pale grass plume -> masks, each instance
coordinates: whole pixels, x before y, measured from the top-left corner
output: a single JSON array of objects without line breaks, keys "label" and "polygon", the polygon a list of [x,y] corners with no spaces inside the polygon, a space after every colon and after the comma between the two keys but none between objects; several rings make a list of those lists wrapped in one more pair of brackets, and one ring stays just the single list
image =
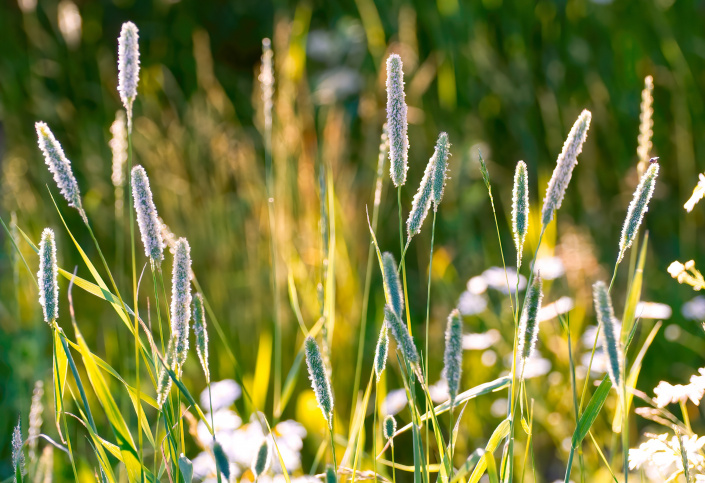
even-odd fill
[{"label": "pale grass plume", "polygon": [[13,475],[19,467],[20,474],[25,475],[25,459],[23,451],[23,443],[21,431],[21,418],[18,417],[17,425],[14,427],[11,444],[12,448],[12,457]]},{"label": "pale grass plume", "polygon": [[412,200],[412,206],[406,222],[407,228],[407,242],[420,232],[422,225],[426,218],[432,202],[433,188],[432,182],[434,165],[432,157],[428,162],[418,189]]},{"label": "pale grass plume", "polygon": [[162,238],[162,227],[158,217],[151,190],[149,181],[145,169],[141,166],[136,166],[132,168],[131,176],[133,197],[136,216],[146,256],[149,258],[153,266],[159,267],[164,257],[164,242]]},{"label": "pale grass plume", "polygon": [[87,218],[81,202],[80,191],[69,161],[66,156],[61,145],[56,139],[47,124],[43,122],[36,122],[35,127],[38,138],[38,145],[44,156],[45,162],[49,168],[60,191],[70,206],[78,210],[84,220],[87,224]]},{"label": "pale grass plume", "polygon": [[543,294],[542,291],[542,279],[538,271],[533,278],[526,295],[518,330],[519,338],[517,346],[517,351],[523,362],[531,358],[535,350],[539,327],[538,316],[541,306]]},{"label": "pale grass plume", "polygon": [[62,0],[58,3],[57,10],[57,18],[60,32],[68,47],[72,50],[76,49],[80,43],[82,31],[82,18],[77,5],[72,0]]},{"label": "pale grass plume", "polygon": [[381,201],[382,190],[384,177],[383,176],[386,157],[388,156],[389,150],[389,141],[387,124],[385,123],[383,126],[380,143],[379,150],[377,170],[377,177],[374,195],[374,205],[375,207],[380,205]]},{"label": "pale grass plume", "polygon": [[648,206],[653,194],[659,170],[659,163],[653,162],[642,177],[629,206],[623,227],[619,245],[619,253],[617,263],[621,262],[626,251],[632,244],[636,236],[645,214],[648,210]]},{"label": "pale grass plume", "polygon": [[118,90],[122,102],[127,112],[127,121],[128,131],[131,132],[132,128],[132,109],[133,103],[137,95],[137,86],[139,82],[139,72],[140,68],[139,38],[138,30],[134,23],[130,22],[126,22],[122,25],[118,43]]},{"label": "pale grass plume", "polygon": [[265,128],[267,131],[271,130],[272,124],[273,96],[274,92],[274,81],[275,81],[273,65],[273,51],[271,47],[271,41],[268,37],[262,40],[262,52],[260,71],[258,79],[260,83],[262,95]]},{"label": "pale grass plume", "polygon": [[517,256],[517,271],[520,269],[523,255],[523,249],[528,228],[529,222],[529,199],[528,176],[527,167],[524,161],[519,161],[516,167],[513,186],[512,209],[512,226],[513,234]]},{"label": "pale grass plume", "polygon": [[640,116],[640,120],[637,151],[638,161],[637,170],[640,177],[644,174],[647,169],[650,156],[649,157],[652,146],[653,126],[653,88],[654,88],[652,75],[645,78],[645,84],[641,95]]},{"label": "pale grass plume", "polygon": [[388,346],[389,342],[387,325],[384,321],[380,332],[375,351],[374,362],[374,368],[377,382],[379,382],[382,375],[386,367],[388,355]]},{"label": "pale grass plume", "polygon": [[111,149],[112,157],[112,167],[111,180],[115,188],[123,188],[125,180],[125,167],[128,157],[128,145],[126,119],[124,111],[120,110],[116,112],[115,119],[110,128],[111,138],[109,145]]},{"label": "pale grass plume", "polygon": [[206,382],[210,383],[209,359],[208,350],[208,336],[203,297],[199,292],[194,297],[193,302],[192,313],[194,322],[193,329],[196,340],[196,348],[199,359],[206,378]]},{"label": "pale grass plume", "polygon": [[192,300],[190,279],[191,275],[191,250],[188,241],[184,238],[179,238],[176,243],[172,273],[172,292],[170,312],[171,318],[171,329],[172,335],[175,339],[175,359],[177,374],[180,373],[188,352],[189,322],[191,318],[191,306]]},{"label": "pale grass plume", "polygon": [[620,337],[621,328],[619,322],[615,317],[611,300],[607,286],[603,281],[598,281],[593,286],[594,305],[598,322],[602,332],[601,336],[603,349],[607,357],[608,363],[608,372],[614,388],[618,390],[621,386],[623,370],[623,352]]},{"label": "pale grass plume", "polygon": [[591,113],[587,110],[583,110],[573,126],[563,146],[562,151],[558,157],[556,166],[549,182],[543,204],[542,213],[542,225],[545,226],[553,219],[554,212],[560,208],[565,195],[566,190],[571,179],[573,170],[577,164],[577,157],[582,151],[582,147],[587,135],[590,126],[591,118]]},{"label": "pale grass plume", "polygon": [[321,354],[318,345],[313,337],[308,336],[305,341],[305,350],[306,360],[310,381],[315,394],[318,405],[322,413],[324,418],[330,427],[332,423],[334,402],[329,376],[325,368]]},{"label": "pale grass plume", "polygon": [[705,175],[701,173],[699,176],[699,180],[693,191],[691,196],[688,201],[683,205],[687,212],[691,212],[695,206],[705,195]]},{"label": "pale grass plume", "polygon": [[441,132],[438,137],[432,158],[433,164],[432,178],[431,182],[432,190],[432,200],[436,212],[440,203],[441,203],[447,178],[448,162],[448,158],[450,154],[450,145],[447,133]]},{"label": "pale grass plume", "polygon": [[38,483],[52,483],[53,479],[53,445],[46,445],[43,449],[36,470],[34,481]]},{"label": "pale grass plume", "polygon": [[389,140],[390,175],[395,187],[405,185],[408,167],[408,150],[409,146],[407,116],[407,106],[405,100],[403,65],[401,58],[398,54],[391,54],[388,58],[386,63],[387,75],[386,83],[387,99],[387,121]]},{"label": "pale grass plume", "polygon": [[55,320],[59,318],[59,310],[58,268],[56,256],[56,247],[55,238],[53,230],[46,228],[42,233],[39,248],[39,271],[37,275],[39,287],[39,302],[43,309],[44,320],[49,324],[54,324]]},{"label": "pale grass plume", "polygon": [[392,308],[399,318],[403,318],[404,308],[404,297],[398,271],[397,265],[393,255],[389,252],[383,252],[382,257],[383,278],[385,295],[387,302]]},{"label": "pale grass plume", "polygon": [[36,380],[31,401],[29,416],[28,443],[28,452],[30,461],[33,462],[36,460],[36,451],[39,435],[41,431],[41,427],[43,422],[43,412],[44,408],[42,403],[42,399],[44,394],[44,384],[42,380]]},{"label": "pale grass plume", "polygon": [[388,303],[384,308],[385,318],[385,322],[390,329],[399,349],[408,363],[416,369],[418,369],[419,359],[418,352],[412,337],[409,332],[406,326],[397,315]]},{"label": "pale grass plume", "polygon": [[445,335],[445,344],[443,376],[447,383],[451,406],[453,405],[457,396],[459,389],[462,370],[462,357],[463,353],[462,340],[462,318],[458,309],[454,309],[448,317]]},{"label": "pale grass plume", "polygon": [[166,367],[160,362],[160,369],[157,384],[157,402],[159,407],[161,408],[165,402],[169,394],[172,384],[172,380],[166,368],[173,369],[175,358],[175,337],[172,335],[169,340],[166,353],[164,355],[164,361]]}]

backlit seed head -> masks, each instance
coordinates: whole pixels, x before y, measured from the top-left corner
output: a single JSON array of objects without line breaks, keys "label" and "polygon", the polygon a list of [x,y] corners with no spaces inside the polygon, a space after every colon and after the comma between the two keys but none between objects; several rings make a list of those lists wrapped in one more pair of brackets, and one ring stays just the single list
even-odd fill
[{"label": "backlit seed head", "polygon": [[563,146],[562,151],[557,160],[557,164],[548,185],[542,211],[542,225],[548,225],[553,218],[554,212],[560,208],[564,196],[572,175],[573,170],[577,163],[577,156],[581,153],[583,144],[587,136],[591,120],[591,113],[587,110],[583,110],[581,114],[573,126]]},{"label": "backlit seed head", "polygon": [[128,156],[128,144],[126,120],[124,110],[117,111],[115,120],[112,124],[110,130],[112,137],[109,143],[112,154],[112,168],[111,181],[116,188],[120,188],[124,185],[125,177],[125,166]]},{"label": "backlit seed head", "polygon": [[404,298],[400,281],[396,262],[393,255],[389,252],[384,252],[382,256],[383,278],[386,301],[393,309],[399,318],[403,317],[404,307]]},{"label": "backlit seed head", "polygon": [[541,308],[541,304],[543,295],[542,290],[542,282],[539,271],[534,276],[531,284],[527,292],[521,317],[518,331],[519,337],[517,352],[524,362],[530,358],[534,352],[538,334],[539,327],[538,314]]},{"label": "backlit seed head", "polygon": [[44,319],[48,324],[52,324],[59,316],[58,299],[59,295],[58,286],[58,269],[56,257],[56,247],[54,234],[53,230],[46,228],[42,233],[39,248],[39,271],[37,275],[39,287],[39,302],[43,309]]},{"label": "backlit seed head", "polygon": [[637,154],[639,160],[637,168],[639,176],[643,176],[648,166],[650,157],[649,155],[652,147],[653,123],[652,115],[653,115],[653,77],[648,75],[645,79],[645,85],[642,94],[642,98],[640,108],[640,119]]},{"label": "backlit seed head", "polygon": [[602,344],[604,352],[607,356],[608,362],[608,372],[613,385],[618,391],[622,381],[623,353],[620,338],[621,327],[619,322],[615,317],[611,299],[606,284],[601,281],[597,281],[593,286],[594,305],[599,325],[602,331]]},{"label": "backlit seed head", "polygon": [[418,189],[412,201],[412,207],[409,213],[406,224],[407,226],[407,240],[409,240],[419,233],[433,201],[434,158],[432,157],[428,162]]},{"label": "backlit seed head", "polygon": [[256,479],[270,468],[271,462],[271,454],[268,439],[265,438],[262,443],[258,449],[254,459],[251,465],[251,470],[255,478]]},{"label": "backlit seed head", "polygon": [[313,337],[310,336],[305,339],[305,352],[310,381],[315,394],[318,405],[322,412],[324,418],[330,427],[332,423],[333,411],[333,396],[329,379],[318,345]]},{"label": "backlit seed head", "polygon": [[519,161],[516,166],[513,189],[512,210],[512,226],[517,257],[517,271],[521,266],[525,238],[528,231],[529,219],[529,199],[528,176],[526,164],[522,161]]},{"label": "backlit seed head", "polygon": [[42,400],[44,393],[44,384],[41,379],[36,381],[32,396],[29,417],[28,441],[30,462],[34,462],[36,459],[36,448],[43,420],[42,421],[43,407]]},{"label": "backlit seed head", "polygon": [[120,35],[118,41],[118,90],[123,104],[128,113],[128,129],[131,129],[131,119],[132,105],[137,95],[137,87],[139,80],[139,69],[140,69],[138,40],[139,40],[138,30],[134,23],[130,22],[126,22],[122,26]]},{"label": "backlit seed head", "polygon": [[265,127],[267,130],[271,129],[272,123],[272,116],[274,85],[273,53],[270,39],[266,38],[262,42],[262,47],[263,53],[262,55],[259,79],[261,87],[264,112]]},{"label": "backlit seed head", "polygon": [[18,417],[18,421],[13,431],[12,440],[12,455],[13,473],[15,473],[18,467],[21,474],[24,474],[25,464],[25,459],[24,454],[22,449],[23,443],[21,431],[21,418]]},{"label": "backlit seed head", "polygon": [[384,436],[386,440],[392,439],[397,429],[397,423],[393,415],[389,415],[384,418],[383,424],[383,430]]},{"label": "backlit seed head", "polygon": [[385,305],[384,311],[385,315],[385,322],[391,330],[392,334],[396,341],[397,345],[407,362],[416,368],[418,368],[419,360],[418,352],[412,337],[407,328],[391,307],[389,305]]},{"label": "backlit seed head", "polygon": [[196,340],[196,350],[204,372],[207,382],[210,382],[207,326],[206,322],[203,298],[201,294],[197,293],[193,300],[192,312],[194,321],[193,328]]},{"label": "backlit seed head", "polygon": [[146,255],[154,265],[160,266],[164,257],[163,253],[164,247],[161,231],[161,226],[154,203],[149,181],[146,172],[142,166],[136,166],[132,169],[131,176],[133,197],[136,216],[140,232]]},{"label": "backlit seed head", "polygon": [[644,216],[648,209],[648,205],[653,193],[659,170],[659,164],[655,162],[650,164],[648,169],[641,179],[639,184],[634,193],[633,198],[629,206],[623,227],[619,245],[619,253],[617,263],[621,262],[626,251],[632,244],[635,238]]},{"label": "backlit seed head", "polygon": [[374,199],[374,206],[377,207],[381,204],[381,198],[383,183],[383,176],[386,158],[387,158],[389,150],[389,143],[387,123],[386,122],[383,126],[380,143],[379,150],[377,170],[377,176]]},{"label": "backlit seed head", "polygon": [[458,309],[454,309],[448,317],[445,335],[445,347],[443,376],[447,382],[451,406],[453,405],[457,396],[459,387],[462,370],[462,356],[463,352],[462,343],[462,319]]},{"label": "backlit seed head", "polygon": [[388,354],[388,343],[389,345],[388,330],[385,322],[383,323],[376,346],[374,359],[375,363],[374,367],[376,375],[377,382],[379,382],[382,374],[385,370]]},{"label": "backlit seed head", "polygon": [[187,355],[188,347],[189,323],[191,316],[191,304],[192,300],[190,279],[191,271],[191,259],[189,242],[184,238],[180,238],[176,242],[172,275],[171,323],[172,334],[175,338],[176,367],[179,371],[184,363]]},{"label": "backlit seed head", "polygon": [[387,78],[386,82],[387,98],[387,122],[390,146],[389,153],[391,178],[396,188],[405,184],[408,167],[408,152],[409,144],[407,132],[408,128],[407,121],[407,107],[405,98],[402,60],[398,54],[391,54],[387,60]]},{"label": "backlit seed head", "polygon": [[432,199],[435,211],[437,210],[444,193],[444,189],[447,177],[448,161],[450,145],[447,133],[441,132],[438,137],[433,156],[432,155],[433,167],[432,178],[431,182],[432,188]]},{"label": "backlit seed head", "polygon": [[[157,387],[157,402],[160,409],[168,397],[172,384],[172,380],[165,367],[160,360],[159,364],[160,368]],[[173,369],[174,366],[175,354],[174,350],[175,346],[175,337],[172,335],[169,340],[167,350],[164,359],[167,367]]]},{"label": "backlit seed head", "polygon": [[44,156],[46,164],[53,175],[54,179],[62,194],[70,206],[77,209],[86,222],[86,216],[81,204],[80,191],[72,170],[70,161],[66,157],[61,146],[45,122],[36,122],[35,127],[38,138],[38,145]]}]

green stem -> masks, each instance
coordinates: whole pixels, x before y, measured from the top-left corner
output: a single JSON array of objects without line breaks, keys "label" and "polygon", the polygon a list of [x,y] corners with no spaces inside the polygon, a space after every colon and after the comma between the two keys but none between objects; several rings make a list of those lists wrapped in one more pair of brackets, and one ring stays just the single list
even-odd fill
[{"label": "green stem", "polygon": [[392,460],[392,461],[393,483],[396,483],[395,468],[395,464],[394,445],[392,440],[391,444]]},{"label": "green stem", "polygon": [[[68,430],[66,414],[65,413],[64,404],[62,404],[61,413],[61,418],[63,422],[64,430],[66,437],[67,447],[71,464],[75,479],[75,481],[79,481],[76,468],[75,463],[71,442]],[[59,367],[58,362],[57,353],[58,347],[54,342],[54,363],[57,368]],[[54,331],[57,332],[57,327],[56,322],[54,319],[51,324]],[[57,397],[62,398],[63,394],[58,394]],[[56,337],[53,337],[54,341],[56,341]]]},{"label": "green stem", "polygon": [[[437,211],[434,205],[431,240],[429,263],[429,269],[427,289],[426,319],[425,322],[425,349],[424,366],[425,378],[428,379],[429,340],[430,310],[430,302],[432,278],[432,272],[434,248],[436,219]],[[427,423],[425,426],[426,452],[426,463],[427,469],[430,462],[430,450],[429,427]],[[425,412],[429,411],[428,403],[424,401]]]},{"label": "green stem", "polygon": [[404,294],[406,317],[407,327],[410,333],[412,333],[410,319],[410,315],[409,302],[407,290],[407,279],[405,265],[404,255],[406,251],[404,247],[403,234],[403,220],[402,215],[401,192],[401,186],[399,186],[397,191],[398,195],[399,229],[400,249],[402,256],[400,260],[401,268],[403,279]]},{"label": "green stem", "polygon": [[334,464],[334,468],[337,476],[338,471],[337,460],[336,455],[334,437],[333,426],[333,415],[331,415],[331,422],[329,426],[331,447]]}]

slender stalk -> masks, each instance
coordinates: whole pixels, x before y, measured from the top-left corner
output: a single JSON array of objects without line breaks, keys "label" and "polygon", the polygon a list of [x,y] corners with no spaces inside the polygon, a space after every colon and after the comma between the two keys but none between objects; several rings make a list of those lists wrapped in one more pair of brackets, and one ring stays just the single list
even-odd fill
[{"label": "slender stalk", "polygon": [[[430,303],[432,276],[433,257],[434,251],[435,229],[437,211],[434,206],[431,236],[431,241],[427,290],[426,318],[425,323],[425,344],[424,367],[425,376],[428,380],[429,339]],[[425,426],[426,450],[426,462],[427,468],[430,463],[430,450],[429,427],[427,423]],[[424,401],[425,412],[429,412],[428,402]],[[451,432],[452,430],[452,407],[451,409]]]},{"label": "slender stalk", "polygon": [[409,301],[407,291],[407,281],[404,256],[406,251],[404,247],[403,234],[404,233],[403,228],[402,207],[401,200],[401,184],[397,191],[399,219],[400,252],[402,253],[401,260],[401,269],[403,278],[404,294],[406,315],[407,327],[410,334],[412,333],[410,317]]},{"label": "slender stalk", "polygon": [[337,475],[338,470],[334,439],[333,424],[333,416],[331,416],[331,423],[329,426],[331,447],[334,464],[334,467]]},{"label": "slender stalk", "polygon": [[[69,432],[68,431],[67,420],[64,407],[62,403],[61,416],[62,421],[63,419],[64,432],[66,436],[66,441],[72,468],[75,479],[75,481],[79,481],[76,468],[75,463]],[[59,350],[55,342],[57,337],[53,337],[54,341],[54,365],[58,368],[57,350]],[[54,319],[51,324],[54,332],[56,333],[57,329],[56,321]],[[58,393],[57,397],[61,398],[63,395]]]},{"label": "slender stalk", "polygon": [[392,459],[392,465],[393,479],[393,483],[396,483],[395,468],[395,464],[394,445],[392,441],[391,445]]},{"label": "slender stalk", "polygon": [[624,483],[628,483],[628,476],[629,468],[628,461],[629,445],[628,424],[627,401],[626,374],[622,374],[623,385],[622,383],[622,398],[623,410],[622,421],[623,425],[622,430],[623,462],[624,479]]},{"label": "slender stalk", "polygon": [[374,402],[373,425],[373,463],[374,479],[375,483],[378,481],[377,476],[377,456],[376,444],[377,436],[378,432],[376,422],[377,424],[378,399],[377,386],[376,384],[375,391]]},{"label": "slender stalk", "polygon": [[[214,419],[212,401],[212,396],[210,379],[208,382],[209,402],[211,418],[211,425],[214,429],[213,439],[214,443],[216,441],[215,436],[215,430]],[[220,471],[216,470],[217,476],[217,483],[221,483],[221,476]]]}]

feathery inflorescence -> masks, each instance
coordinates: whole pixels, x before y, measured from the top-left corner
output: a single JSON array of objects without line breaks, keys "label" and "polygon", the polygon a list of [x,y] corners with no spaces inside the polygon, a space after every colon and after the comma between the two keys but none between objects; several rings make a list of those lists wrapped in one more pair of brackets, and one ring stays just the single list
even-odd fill
[{"label": "feathery inflorescence", "polygon": [[265,129],[270,131],[272,124],[273,96],[274,88],[273,52],[271,46],[271,42],[269,38],[262,39],[262,52],[259,80],[262,92],[263,109],[264,115]]},{"label": "feathery inflorescence", "polygon": [[591,113],[587,110],[583,110],[573,126],[563,146],[562,151],[557,160],[557,164],[550,179],[544,200],[542,212],[542,225],[548,225],[553,218],[554,212],[560,208],[568,185],[572,176],[573,170],[577,163],[577,156],[581,153],[583,144],[587,136],[591,120]]},{"label": "feathery inflorescence", "polygon": [[517,348],[517,352],[524,362],[531,357],[534,351],[539,329],[538,313],[541,308],[541,304],[543,295],[542,290],[542,280],[539,271],[534,276],[531,284],[526,294],[518,331],[519,337]]},{"label": "feathery inflorescence", "polygon": [[599,325],[602,331],[602,342],[603,348],[608,360],[608,372],[614,388],[618,390],[621,384],[623,359],[621,347],[620,334],[620,326],[619,321],[615,318],[612,304],[608,289],[606,285],[603,281],[598,281],[593,286],[594,305]]},{"label": "feathery inflorescence", "polygon": [[426,218],[432,202],[433,189],[432,182],[434,165],[432,156],[427,164],[421,181],[418,189],[412,200],[412,206],[406,222],[407,228],[407,241],[419,233]]},{"label": "feathery inflorescence", "polygon": [[419,357],[418,352],[412,337],[407,328],[388,303],[384,308],[385,318],[385,322],[390,329],[396,341],[398,346],[407,362],[413,366],[417,367],[419,363]]},{"label": "feathery inflorescence", "polygon": [[18,421],[13,431],[12,440],[12,454],[13,474],[19,469],[20,474],[24,474],[25,465],[25,461],[24,454],[22,448],[23,444],[21,430],[21,418],[18,417]]},{"label": "feathery inflorescence", "polygon": [[318,405],[322,412],[324,418],[330,427],[332,425],[333,409],[333,397],[330,382],[318,345],[313,337],[308,336],[305,341],[305,353],[309,376],[317,401]]},{"label": "feathery inflorescence", "polygon": [[393,255],[389,252],[383,252],[382,257],[383,278],[385,295],[387,302],[393,309],[399,318],[403,318],[404,306],[404,298],[400,281],[396,262]]},{"label": "feathery inflorescence", "polygon": [[447,176],[448,162],[448,158],[450,154],[450,145],[447,133],[441,132],[438,137],[433,156],[429,162],[433,161],[432,177],[431,181],[432,191],[432,199],[435,211],[437,211],[439,205],[442,200]]},{"label": "feathery inflorescence", "polygon": [[208,348],[208,337],[203,298],[201,294],[197,293],[193,300],[192,314],[194,322],[193,329],[196,340],[196,348],[198,356],[202,366],[207,383],[210,383],[209,361]]},{"label": "feathery inflorescence", "polygon": [[374,206],[377,207],[381,204],[381,199],[384,176],[383,176],[386,157],[388,156],[389,148],[388,128],[386,122],[383,126],[380,143],[379,150],[376,181],[374,200]]},{"label": "feathery inflorescence", "polygon": [[52,324],[59,317],[58,300],[59,295],[58,286],[58,269],[56,257],[56,249],[55,238],[53,230],[47,228],[43,230],[39,247],[39,271],[37,275],[39,287],[39,302],[43,309],[44,319],[48,324]]},{"label": "feathery inflorescence", "polygon": [[650,164],[648,169],[641,179],[634,193],[633,198],[629,206],[623,227],[619,245],[619,253],[617,263],[621,262],[626,251],[632,244],[643,220],[644,215],[648,210],[648,204],[653,194],[659,170],[659,164],[655,162]]},{"label": "feathery inflorescence", "polygon": [[387,324],[383,322],[375,350],[374,363],[374,367],[377,382],[379,382],[382,374],[385,370],[388,354],[388,347],[389,341]]},{"label": "feathery inflorescence", "polygon": [[447,382],[451,406],[453,405],[457,396],[459,388],[462,369],[462,355],[463,351],[462,344],[462,319],[458,309],[454,309],[449,315],[445,335],[445,347],[443,376]]},{"label": "feathery inflorescence", "polygon": [[523,161],[519,161],[516,167],[513,187],[512,210],[512,226],[517,256],[517,272],[521,266],[525,238],[528,231],[529,219],[529,195],[527,165]]},{"label": "feathery inflorescence", "polygon": [[[165,366],[160,364],[160,368],[157,386],[157,402],[159,407],[161,408],[165,401],[170,391],[172,384],[171,378]],[[172,335],[169,340],[166,352],[164,356],[164,361],[169,369],[172,369],[174,365],[175,355],[175,337]]]},{"label": "feathery inflorescence", "polygon": [[253,460],[251,466],[251,470],[255,478],[256,479],[268,470],[271,464],[271,454],[268,439],[265,438],[262,443],[258,449],[254,459]]},{"label": "feathery inflorescence", "polygon": [[36,381],[31,401],[29,416],[28,441],[29,455],[30,462],[34,462],[36,458],[36,449],[41,428],[43,421],[42,417],[43,409],[42,399],[44,394],[44,384],[41,379]]},{"label": "feathery inflorescence", "polygon": [[409,144],[407,132],[408,128],[407,121],[407,106],[405,100],[403,69],[402,61],[399,55],[391,53],[386,62],[387,72],[386,86],[387,94],[387,122],[390,147],[389,146],[390,169],[391,179],[396,187],[405,185],[408,167],[408,152]]},{"label": "feathery inflorescence", "polygon": [[396,420],[393,415],[389,415],[384,418],[383,424],[383,431],[385,439],[389,440],[393,438],[397,428],[397,424]]},{"label": "feathery inflorescence", "polygon": [[177,373],[179,373],[186,359],[188,348],[189,322],[191,318],[191,304],[192,300],[190,279],[191,271],[191,259],[189,242],[184,238],[179,238],[176,243],[172,273],[171,326],[172,334],[175,338],[175,358]]},{"label": "feathery inflorescence", "polygon": [[61,145],[56,139],[46,123],[42,122],[36,122],[35,127],[38,138],[38,145],[44,156],[45,162],[49,168],[60,191],[70,206],[77,209],[85,221],[87,221],[86,215],[82,206],[79,187],[72,171],[71,164],[65,155]]},{"label": "feathery inflorescence", "polygon": [[135,166],[131,171],[132,189],[136,216],[146,256],[151,260],[152,264],[160,266],[164,257],[163,253],[164,247],[161,231],[161,226],[154,203],[149,181],[145,169],[141,166]]},{"label": "feathery inflorescence", "polygon": [[112,136],[109,144],[112,154],[112,169],[111,180],[115,188],[120,188],[124,186],[125,176],[125,166],[128,156],[128,145],[126,121],[124,111],[120,110],[116,112],[115,121],[111,124],[110,131]]},{"label": "feathery inflorescence", "polygon": [[645,79],[645,86],[642,92],[642,98],[640,108],[640,122],[639,129],[637,153],[639,161],[637,166],[637,170],[640,177],[644,174],[647,169],[648,163],[650,158],[649,154],[652,148],[653,124],[653,110],[652,106],[653,102],[653,77],[648,75]]},{"label": "feathery inflorescence", "polygon": [[137,87],[139,80],[139,74],[140,64],[139,59],[138,30],[134,23],[130,22],[125,22],[122,26],[120,35],[118,41],[118,90],[123,104],[127,112],[127,118],[128,130],[131,131],[132,106],[137,94]]}]

